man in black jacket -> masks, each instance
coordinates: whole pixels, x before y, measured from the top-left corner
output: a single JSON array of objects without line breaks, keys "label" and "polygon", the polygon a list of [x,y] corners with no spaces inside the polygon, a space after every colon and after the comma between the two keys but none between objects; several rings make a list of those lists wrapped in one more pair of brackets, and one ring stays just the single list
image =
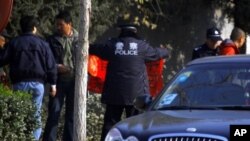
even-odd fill
[{"label": "man in black jacket", "polygon": [[108,61],[106,78],[102,95],[101,100],[102,103],[106,104],[106,111],[104,117],[104,123],[102,131],[101,141],[104,140],[107,133],[111,128],[115,124],[120,121],[124,109],[126,112],[126,117],[129,117],[133,115],[135,111],[133,104],[134,99],[139,95],[150,94],[149,89],[149,84],[147,75],[145,62],[158,60],[166,57],[170,54],[166,48],[155,48],[151,47],[148,43],[140,39],[137,35],[137,27],[134,25],[120,25],[121,32],[118,38],[114,38],[109,40],[104,44],[96,44],[90,46],[90,53],[98,56],[103,59]]},{"label": "man in black jacket", "polygon": [[58,71],[57,92],[55,96],[50,96],[49,100],[48,115],[43,138],[43,141],[56,141],[57,135],[57,130],[60,114],[62,109],[65,101],[65,112],[63,137],[63,141],[73,141],[73,134],[74,104],[74,100],[75,78],[75,64],[76,54],[75,50],[77,46],[78,38],[78,32],[73,28],[71,14],[67,11],[61,11],[55,18],[56,25],[57,31],[53,35],[48,38],[49,43],[55,58],[57,65]]},{"label": "man in black jacket", "polygon": [[[41,118],[40,111],[44,94],[44,86],[45,82],[49,82],[51,85],[51,95],[55,95],[56,91],[56,86],[57,72],[56,63],[53,56],[48,43],[36,35],[37,31],[38,21],[35,17],[31,16],[26,16],[21,19],[20,24],[23,34],[11,40],[6,46],[5,50],[1,50],[0,55],[0,67],[9,64],[9,73],[12,85],[14,90],[26,91],[32,94],[32,99],[36,105],[36,115],[41,123]],[[40,137],[42,129],[40,126],[39,128],[35,130],[34,135],[35,139],[38,141]]]}]

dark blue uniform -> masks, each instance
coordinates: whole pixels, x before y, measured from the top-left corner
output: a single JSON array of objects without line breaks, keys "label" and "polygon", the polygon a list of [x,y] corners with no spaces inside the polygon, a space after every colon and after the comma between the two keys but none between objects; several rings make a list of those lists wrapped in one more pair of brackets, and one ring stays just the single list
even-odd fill
[{"label": "dark blue uniform", "polygon": [[90,54],[95,54],[103,59],[108,61],[107,72],[101,101],[106,104],[121,105],[133,105],[133,101],[137,95],[149,94],[149,87],[147,75],[145,61],[153,61],[157,60],[161,58],[165,58],[168,54],[167,49],[159,48],[154,48],[145,42],[132,37],[123,37],[109,40],[105,45],[94,45],[90,47]]},{"label": "dark blue uniform", "polygon": [[106,104],[106,109],[102,134],[102,139],[103,141],[107,133],[112,126],[121,120],[121,116],[125,108],[126,112],[126,117],[133,115],[133,102],[135,98],[140,95],[146,94],[150,94],[145,62],[158,60],[167,57],[169,54],[167,49],[161,48],[154,48],[144,41],[139,39],[135,35],[131,34],[132,35],[126,34],[128,35],[122,35],[118,38],[110,39],[106,44],[100,45],[91,45],[89,50],[90,54],[95,54],[103,59],[108,61],[106,78],[102,95],[101,101]]},{"label": "dark blue uniform", "polygon": [[199,46],[197,47],[196,47],[193,49],[192,60],[203,57],[212,56],[217,56],[218,54],[218,49],[213,49],[209,48],[206,44],[204,44]]}]

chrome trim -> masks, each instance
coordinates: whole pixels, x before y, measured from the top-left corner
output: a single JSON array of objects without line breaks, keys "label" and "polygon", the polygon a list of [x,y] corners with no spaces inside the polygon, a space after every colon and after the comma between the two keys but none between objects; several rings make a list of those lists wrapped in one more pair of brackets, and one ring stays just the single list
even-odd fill
[{"label": "chrome trim", "polygon": [[188,132],[196,132],[198,130],[196,128],[190,127],[185,130]]},{"label": "chrome trim", "polygon": [[229,140],[225,137],[217,135],[210,134],[194,133],[166,133],[168,134],[163,134],[151,136],[148,141],[154,141],[155,138],[159,138],[170,137],[185,137],[183,136],[188,137],[202,137],[216,139],[223,141],[227,141]]}]

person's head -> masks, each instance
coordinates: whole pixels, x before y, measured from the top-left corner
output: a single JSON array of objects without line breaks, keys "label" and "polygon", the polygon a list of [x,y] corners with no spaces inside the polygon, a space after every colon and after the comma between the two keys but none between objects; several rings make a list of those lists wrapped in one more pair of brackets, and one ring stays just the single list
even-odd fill
[{"label": "person's head", "polygon": [[36,33],[37,28],[39,24],[39,21],[33,16],[25,16],[21,18],[20,22],[20,26],[23,33],[31,32]]},{"label": "person's head", "polygon": [[122,24],[118,26],[118,27],[120,31],[120,36],[126,36],[137,37],[137,29],[138,27],[136,25],[132,24]]},{"label": "person's head", "polygon": [[230,38],[235,44],[238,48],[242,47],[245,42],[246,36],[245,32],[241,29],[237,27],[235,27],[232,31],[230,37]]},{"label": "person's head", "polygon": [[209,48],[213,49],[217,49],[215,48],[219,47],[220,43],[222,42],[221,33],[219,29],[215,27],[213,27],[208,29],[207,28],[206,37],[206,44],[207,44]]},{"label": "person's head", "polygon": [[72,19],[70,13],[67,11],[61,11],[55,18],[56,26],[58,33],[62,35],[63,36],[70,36],[72,33]]}]

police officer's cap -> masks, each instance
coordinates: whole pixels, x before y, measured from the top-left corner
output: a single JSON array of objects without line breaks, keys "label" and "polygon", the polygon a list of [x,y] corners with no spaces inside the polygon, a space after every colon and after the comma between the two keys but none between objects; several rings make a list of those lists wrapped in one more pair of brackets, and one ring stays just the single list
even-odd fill
[{"label": "police officer's cap", "polygon": [[134,24],[121,24],[117,27],[119,27],[119,29],[124,30],[128,30],[137,31],[138,26]]},{"label": "police officer's cap", "polygon": [[219,29],[215,27],[213,27],[208,29],[207,28],[207,33],[206,34],[207,38],[215,41],[222,40],[221,35],[221,33]]}]

